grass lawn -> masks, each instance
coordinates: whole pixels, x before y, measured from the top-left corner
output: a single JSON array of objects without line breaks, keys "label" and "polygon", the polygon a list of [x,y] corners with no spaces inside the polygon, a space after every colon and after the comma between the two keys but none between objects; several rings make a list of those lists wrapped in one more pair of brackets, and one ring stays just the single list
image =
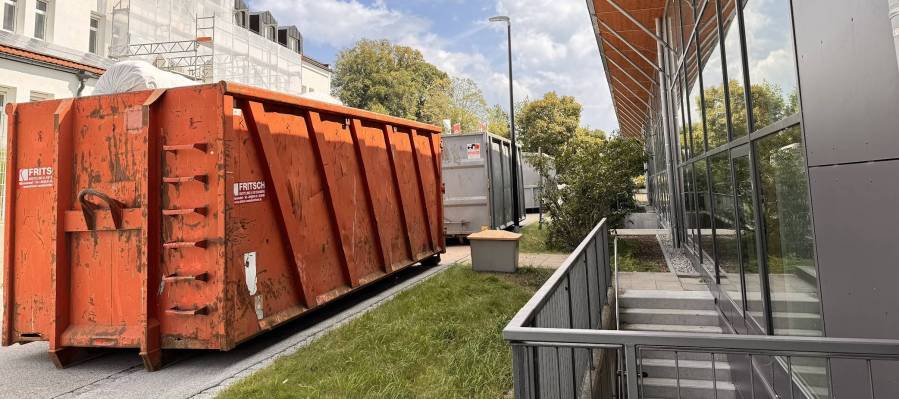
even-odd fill
[{"label": "grass lawn", "polygon": [[221,394],[222,398],[440,398],[496,398],[505,396],[512,386],[510,349],[501,336],[501,330],[511,318],[553,271],[527,268],[510,275],[475,273],[469,266],[461,265],[451,268],[409,290],[401,293],[392,300],[324,336],[293,354],[277,360],[274,364],[237,383]]},{"label": "grass lawn", "polygon": [[[619,262],[618,267],[620,272],[667,272],[668,270],[664,254],[655,236],[620,236],[618,240],[618,248]],[[610,254],[614,254],[611,240],[610,239]]]},{"label": "grass lawn", "polygon": [[548,247],[546,243],[548,230],[545,224],[541,230],[538,223],[533,223],[523,227],[520,232],[522,236],[519,242],[519,250],[523,253],[568,253],[568,252],[552,249]]}]

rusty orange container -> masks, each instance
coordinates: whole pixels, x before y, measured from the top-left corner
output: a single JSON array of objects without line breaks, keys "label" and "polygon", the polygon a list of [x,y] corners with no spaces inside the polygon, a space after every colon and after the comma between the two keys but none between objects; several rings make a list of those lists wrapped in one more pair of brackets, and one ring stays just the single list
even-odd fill
[{"label": "rusty orange container", "polygon": [[51,358],[61,368],[96,353],[92,348],[138,348],[147,370],[159,368],[162,349],[230,350],[241,342],[417,262],[435,262],[444,251],[439,127],[229,83],[9,105],[8,161],[2,345],[49,340]]}]

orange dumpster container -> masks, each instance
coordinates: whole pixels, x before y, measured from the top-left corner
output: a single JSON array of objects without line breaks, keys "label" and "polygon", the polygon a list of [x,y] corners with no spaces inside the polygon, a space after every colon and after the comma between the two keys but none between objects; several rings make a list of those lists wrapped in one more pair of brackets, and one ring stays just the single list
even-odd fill
[{"label": "orange dumpster container", "polygon": [[96,354],[96,348],[138,348],[147,370],[159,369],[162,349],[230,350],[241,342],[417,262],[436,263],[444,250],[439,127],[229,83],[209,85],[9,105],[8,157],[2,345],[48,340],[51,359],[61,368]]}]

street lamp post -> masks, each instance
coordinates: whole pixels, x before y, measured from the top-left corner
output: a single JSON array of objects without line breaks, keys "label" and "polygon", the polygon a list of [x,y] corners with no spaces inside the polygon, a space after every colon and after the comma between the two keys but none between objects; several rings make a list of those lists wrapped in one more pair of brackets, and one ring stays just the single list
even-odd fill
[{"label": "street lamp post", "polygon": [[508,51],[509,85],[510,99],[510,126],[511,152],[512,186],[513,196],[512,200],[514,216],[514,227],[517,232],[520,228],[519,220],[520,214],[518,168],[518,152],[515,128],[514,119],[514,94],[513,81],[512,58],[511,23],[509,16],[496,16],[489,19],[490,22],[504,22],[507,26]]}]

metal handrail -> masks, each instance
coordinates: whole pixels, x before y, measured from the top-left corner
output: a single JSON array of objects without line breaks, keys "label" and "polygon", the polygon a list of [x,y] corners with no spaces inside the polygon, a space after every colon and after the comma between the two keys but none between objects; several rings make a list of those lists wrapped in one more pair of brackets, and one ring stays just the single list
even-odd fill
[{"label": "metal handrail", "polygon": [[781,356],[798,356],[844,358],[867,358],[881,360],[899,360],[899,340],[891,339],[876,339],[757,335],[686,333],[645,331],[543,328],[531,327],[507,327],[503,332],[503,337],[508,341],[525,345],[542,345],[550,343],[570,347],[623,347],[629,345],[640,346],[648,348],[684,352],[722,353],[735,352],[748,352]]},{"label": "metal handrail", "polygon": [[[689,333],[655,331],[603,330],[603,307],[613,313],[618,325],[618,286],[617,233],[614,246],[615,255],[614,266],[610,264],[607,224],[604,218],[593,229],[561,266],[524,306],[503,330],[503,337],[513,348],[513,372],[516,398],[567,397],[586,389],[600,389],[601,395],[640,398],[643,350],[674,352],[678,398],[681,393],[678,353],[702,353],[710,356],[714,371],[716,355],[747,354],[753,369],[753,356],[776,357],[785,374],[791,376],[789,389],[810,390],[802,375],[794,374],[793,357],[826,359],[829,390],[833,393],[833,381],[829,370],[832,361],[861,360],[867,364],[869,392],[875,391],[871,361],[899,361],[899,339],[881,339]],[[712,386],[717,396],[717,374],[712,372]],[[613,271],[615,280],[614,287],[608,274]],[[615,294],[605,294],[612,287]],[[602,381],[614,381],[604,386]]]},{"label": "metal handrail", "polygon": [[507,328],[518,326],[524,326],[532,321],[536,311],[540,309],[546,302],[553,291],[558,288],[566,274],[569,272],[575,261],[585,250],[588,245],[606,223],[608,219],[604,218],[590,231],[587,236],[565,260],[561,265],[537,291],[531,298],[516,314],[509,322]]}]

